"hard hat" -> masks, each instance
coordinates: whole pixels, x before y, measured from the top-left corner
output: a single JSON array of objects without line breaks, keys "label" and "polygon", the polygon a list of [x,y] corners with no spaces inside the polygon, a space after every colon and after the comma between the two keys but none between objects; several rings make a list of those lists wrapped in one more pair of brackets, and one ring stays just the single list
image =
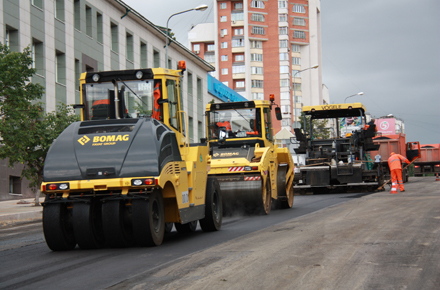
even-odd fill
[{"label": "hard hat", "polygon": [[391,154],[391,156],[395,154],[395,152],[391,152],[390,156]]}]

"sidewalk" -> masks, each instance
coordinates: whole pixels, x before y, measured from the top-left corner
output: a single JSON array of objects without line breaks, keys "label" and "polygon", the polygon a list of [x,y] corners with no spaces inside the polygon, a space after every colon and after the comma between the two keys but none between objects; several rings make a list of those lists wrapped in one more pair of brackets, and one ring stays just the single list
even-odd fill
[{"label": "sidewalk", "polygon": [[[42,214],[43,206],[34,206],[34,198],[27,198],[29,199],[14,200],[0,201],[0,227],[3,227],[13,225],[20,223],[39,221],[42,219]],[[40,198],[40,203],[44,201],[44,198]]]}]

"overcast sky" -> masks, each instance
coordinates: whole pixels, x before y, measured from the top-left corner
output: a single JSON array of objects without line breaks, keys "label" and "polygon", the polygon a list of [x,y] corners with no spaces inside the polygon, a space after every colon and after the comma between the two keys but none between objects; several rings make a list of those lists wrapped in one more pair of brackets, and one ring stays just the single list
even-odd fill
[{"label": "overcast sky", "polygon": [[[323,81],[329,90],[331,103],[344,102],[345,97],[364,91],[364,96],[352,97],[346,101],[362,102],[374,118],[391,114],[405,121],[406,141],[418,141],[422,144],[440,143],[440,0],[372,0],[364,1],[342,0],[321,0],[322,57]],[[193,11],[172,17],[168,25],[181,43],[187,46],[187,34],[193,25],[206,22],[213,22],[213,0],[168,0],[164,1],[150,0],[125,0],[126,3],[156,25],[166,26],[167,19],[172,14],[204,4],[210,6],[205,12]]]}]

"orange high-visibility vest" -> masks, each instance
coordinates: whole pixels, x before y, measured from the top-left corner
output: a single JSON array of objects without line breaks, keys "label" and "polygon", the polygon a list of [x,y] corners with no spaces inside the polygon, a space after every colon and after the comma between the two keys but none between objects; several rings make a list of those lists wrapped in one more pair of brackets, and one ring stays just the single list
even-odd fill
[{"label": "orange high-visibility vest", "polygon": [[388,163],[390,170],[401,169],[402,169],[401,162],[401,161],[405,162],[409,164],[410,163],[407,158],[406,158],[399,154],[395,154],[388,158]]},{"label": "orange high-visibility vest", "polygon": [[157,119],[155,120],[160,120],[161,118],[160,114],[161,114],[160,106],[158,102],[158,101],[161,97],[161,95],[159,87],[159,83],[157,83],[155,87],[154,94],[154,102],[152,118]]},{"label": "orange high-visibility vest", "polygon": [[226,121],[224,122],[217,122],[217,126],[220,127],[218,128],[225,127],[227,131],[232,131],[231,125],[230,122]]}]

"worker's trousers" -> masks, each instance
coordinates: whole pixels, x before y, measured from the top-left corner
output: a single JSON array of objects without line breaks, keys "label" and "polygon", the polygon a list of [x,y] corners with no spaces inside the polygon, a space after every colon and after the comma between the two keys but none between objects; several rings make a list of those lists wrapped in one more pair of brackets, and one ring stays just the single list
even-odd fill
[{"label": "worker's trousers", "polygon": [[[395,170],[391,170],[391,177],[392,187],[397,187],[398,184],[398,186],[400,191],[403,191],[404,189],[403,181],[402,176],[402,169],[393,169]],[[396,189],[397,191],[397,188]]]}]

